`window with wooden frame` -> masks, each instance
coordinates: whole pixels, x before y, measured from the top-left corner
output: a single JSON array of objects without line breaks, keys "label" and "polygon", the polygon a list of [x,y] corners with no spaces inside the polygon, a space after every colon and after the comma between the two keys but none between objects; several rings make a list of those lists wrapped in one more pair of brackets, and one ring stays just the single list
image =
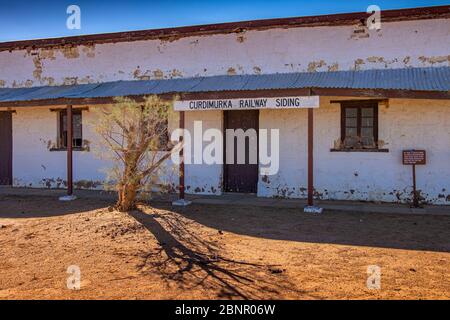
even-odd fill
[{"label": "window with wooden frame", "polygon": [[341,102],[341,149],[348,150],[348,149],[353,150],[378,149],[378,101],[347,101],[345,102]]},{"label": "window with wooden frame", "polygon": [[[73,125],[72,148],[82,148],[83,144],[82,131],[82,109],[73,109],[72,114],[73,121]],[[66,149],[68,144],[67,137],[67,114],[66,110],[60,110],[58,113],[58,148],[62,149]]]}]

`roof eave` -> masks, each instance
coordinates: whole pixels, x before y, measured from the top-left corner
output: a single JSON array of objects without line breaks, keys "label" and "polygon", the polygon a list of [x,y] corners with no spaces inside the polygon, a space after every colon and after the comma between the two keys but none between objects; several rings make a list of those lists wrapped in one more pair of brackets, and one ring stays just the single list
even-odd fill
[{"label": "roof eave", "polygon": [[[6,42],[0,43],[0,51],[41,48],[68,45],[96,44],[105,43],[126,42],[153,39],[160,39],[175,40],[179,38],[198,35],[204,35],[230,33],[237,33],[249,30],[262,30],[276,28],[310,27],[323,26],[331,26],[348,25],[362,23],[371,15],[366,12],[350,13],[286,18],[257,20],[181,27],[110,33],[54,38]],[[435,19],[446,19],[450,18],[450,5],[438,6],[406,9],[388,10],[382,11],[382,18],[383,22],[405,21],[412,20]]]},{"label": "roof eave", "polygon": [[[319,95],[317,96],[340,96],[387,99],[392,98],[415,99],[427,99],[450,100],[450,91],[435,91],[413,90],[383,89],[362,89],[340,88],[302,88],[298,89],[286,89],[252,90],[221,91],[211,92],[179,93],[166,93],[157,95],[164,99],[171,100],[176,96],[183,100],[221,99],[268,97],[297,96]],[[46,106],[69,105],[97,105],[114,103],[115,97],[101,97],[97,98],[63,98],[21,101],[5,102],[0,102],[0,107],[5,108]],[[133,96],[126,96],[137,101],[142,101],[146,95],[135,95]]]}]

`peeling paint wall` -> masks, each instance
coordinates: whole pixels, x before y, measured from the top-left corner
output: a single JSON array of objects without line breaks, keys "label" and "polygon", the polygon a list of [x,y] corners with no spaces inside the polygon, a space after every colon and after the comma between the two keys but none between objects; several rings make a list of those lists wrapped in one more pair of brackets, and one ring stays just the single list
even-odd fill
[{"label": "peeling paint wall", "polygon": [[[62,151],[50,151],[49,149],[56,147],[57,135],[57,112],[53,112],[47,107],[35,107],[31,108],[17,108],[15,114],[13,114],[13,174],[14,186],[57,188],[62,188],[66,187],[66,152]],[[78,151],[73,153],[74,166],[74,181],[76,186],[83,187],[88,186],[89,188],[96,189],[101,188],[101,182],[104,176],[97,170],[107,164],[93,156],[93,152],[80,152]],[[83,139],[93,142],[92,146],[95,146],[96,135],[88,128],[87,124],[92,114],[90,111],[83,111]]]},{"label": "peeling paint wall", "polygon": [[394,68],[437,66],[450,66],[450,47],[444,44],[450,43],[450,20],[446,19],[382,23],[381,31],[369,30],[361,25],[280,29],[187,37],[165,40],[154,40],[74,46],[67,45],[49,49],[32,49],[0,52],[0,87],[25,87],[47,85],[78,84],[122,80],[140,80],[219,75],[279,73],[300,71],[305,72]]},{"label": "peeling paint wall", "polygon": [[[57,146],[57,112],[50,111],[49,107],[27,107],[25,108],[17,108],[13,116],[13,185],[21,187],[50,188],[67,188],[66,151],[50,151]],[[74,187],[78,189],[103,189],[106,175],[106,170],[112,166],[109,155],[105,150],[94,128],[95,120],[95,113],[92,106],[88,111],[82,110],[83,139],[89,146],[88,151],[73,151],[73,173]],[[168,160],[163,167],[164,175],[161,180],[161,184],[166,188],[173,189],[178,178],[178,172]],[[171,117],[168,124],[171,128],[175,127],[175,121]]]},{"label": "peeling paint wall", "polygon": [[[388,153],[368,152],[329,152],[334,146],[334,141],[340,138],[340,105],[328,103],[340,97],[321,98],[321,107],[315,110],[314,127],[315,131],[314,148],[315,196],[320,199],[381,201],[392,202],[406,202],[411,200],[412,184],[411,167],[402,165],[402,150],[415,148],[427,150],[427,165],[417,167],[417,186],[425,202],[450,205],[450,101],[424,100],[390,99],[388,107],[379,105],[379,139],[384,141],[384,148],[390,149]],[[258,185],[258,196],[307,198],[307,110],[260,110],[260,128],[280,128],[280,171],[276,176],[260,177]]]},{"label": "peeling paint wall", "polygon": [[306,195],[307,169],[307,109],[287,109],[282,112],[278,110],[260,110],[259,127],[263,129],[279,129],[280,143],[279,173],[271,176],[260,176],[258,183],[258,196],[290,198],[297,198]]},{"label": "peeling paint wall", "polygon": [[[330,152],[335,146],[335,141],[340,139],[340,104],[330,104],[330,100],[348,100],[350,97],[322,97],[320,109],[315,109],[315,153],[314,157],[315,183],[315,195],[316,199],[341,200],[355,200],[385,202],[407,202],[412,200],[412,182],[411,167],[402,165],[402,150],[415,148],[427,150],[427,165],[417,167],[417,182],[423,202],[450,205],[450,101],[434,100],[390,99],[389,105],[379,105],[379,139],[390,152]],[[260,176],[258,183],[258,196],[286,198],[307,198],[307,110],[298,109],[276,110],[260,110],[260,129],[280,129],[280,169],[277,175],[269,176]],[[186,165],[186,192],[193,194],[221,194],[222,176],[223,166],[193,165]],[[186,128],[193,132],[193,121],[203,121],[203,131],[209,128],[217,128],[223,131],[223,113],[219,110],[205,112],[186,112]]]},{"label": "peeling paint wall", "polygon": [[[349,99],[342,97],[321,97],[321,107],[315,110],[315,160],[315,195],[318,199],[405,202],[410,201],[412,188],[411,167],[401,164],[401,151],[409,148],[425,149],[427,153],[427,165],[417,167],[417,183],[424,202],[450,205],[450,101],[434,100],[390,99],[389,105],[379,105],[379,139],[383,141],[385,148],[389,149],[389,153],[367,152],[331,152],[340,136],[340,104],[330,104],[330,100]],[[57,133],[57,115],[46,107],[17,108],[13,118],[13,174],[15,186],[54,188],[66,186],[66,152],[50,151],[55,145]],[[307,111],[299,109],[271,110],[260,110],[260,129],[280,129],[280,170],[275,176],[259,176],[258,195],[263,197],[306,198],[307,191]],[[98,156],[100,141],[90,125],[95,119],[91,106],[90,111],[83,111],[83,138],[89,142],[90,152],[74,152],[74,179],[76,188],[100,189],[105,176],[103,169],[110,167],[110,163]],[[221,194],[223,165],[186,164],[186,192],[193,194]],[[204,112],[186,112],[186,127],[193,134],[194,121],[203,121],[203,133],[209,128],[223,129],[223,111],[208,111]],[[178,185],[178,167],[167,161],[162,182],[171,191],[175,191]],[[174,130],[179,122],[175,113],[169,120],[169,128]]]},{"label": "peeling paint wall", "polygon": [[[205,164],[194,164],[194,150],[192,144],[191,164],[185,164],[185,185],[186,193],[199,194],[214,194],[219,195],[222,191],[222,165],[218,164],[209,165]],[[186,130],[187,128],[193,137],[194,131],[194,121],[202,121],[203,134],[208,128],[215,128],[223,131],[223,111],[209,111],[207,112],[186,112],[185,115]],[[210,144],[207,142],[203,142],[203,148]]]},{"label": "peeling paint wall", "polygon": [[[141,80],[220,75],[379,69],[389,68],[450,66],[450,19],[383,23],[381,31],[369,30],[362,25],[279,29],[157,40],[74,46],[68,45],[50,49],[32,49],[0,52],[0,87],[26,87],[46,85],[78,84],[122,80]],[[334,98],[321,98],[321,107],[315,111],[315,177],[316,197],[324,199],[384,201],[407,201],[411,196],[411,168],[401,165],[401,149],[422,148],[427,150],[428,164],[417,169],[418,186],[425,201],[440,204],[450,204],[450,101],[391,99],[388,107],[379,107],[379,139],[383,141],[389,153],[330,152],[340,135],[340,105],[328,103]],[[31,108],[17,108],[17,113],[13,115],[13,165],[14,185],[34,187],[64,187],[66,174],[66,153],[48,151],[55,144],[57,133],[56,113],[50,111],[48,107]],[[260,128],[280,128],[280,171],[276,176],[261,176],[258,183],[258,196],[306,198],[307,165],[306,110],[260,110]],[[83,137],[90,146],[90,152],[74,152],[74,179],[76,188],[100,189],[105,176],[101,169],[109,166],[107,161],[99,159],[95,154],[99,139],[87,125],[94,119],[93,112],[83,112]],[[186,165],[186,193],[218,194],[222,192],[222,165]],[[223,128],[223,115],[222,111],[186,112],[186,127],[192,130],[194,120],[202,120],[205,128]],[[164,180],[174,190],[177,186],[178,170],[169,164]],[[168,122],[172,129],[177,126],[177,119]]]}]

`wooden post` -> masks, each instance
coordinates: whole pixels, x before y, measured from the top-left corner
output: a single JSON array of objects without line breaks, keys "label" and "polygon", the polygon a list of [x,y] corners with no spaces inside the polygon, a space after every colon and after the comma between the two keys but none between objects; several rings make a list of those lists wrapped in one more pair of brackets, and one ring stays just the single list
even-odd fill
[{"label": "wooden post", "polygon": [[313,117],[313,108],[309,108],[308,111],[308,206],[313,206],[313,194],[314,190],[313,183],[313,142],[314,138]]},{"label": "wooden post", "polygon": [[[184,147],[183,145],[179,152],[179,157],[180,161],[179,168],[179,199],[171,203],[175,206],[186,206],[188,205],[192,202],[188,200],[185,200],[185,171],[184,154],[183,149],[184,151]],[[180,129],[182,129],[184,135],[185,123],[185,113],[184,111],[180,111],[180,116],[179,125]],[[180,136],[179,142],[182,144],[184,140],[184,136]]]},{"label": "wooden post", "polygon": [[67,192],[68,196],[72,196],[73,192],[73,149],[72,145],[73,129],[73,122],[72,105],[68,105],[67,108]]},{"label": "wooden post", "polygon": [[412,166],[413,184],[413,206],[416,208],[420,207],[419,206],[419,202],[416,189],[416,166],[414,163]]},{"label": "wooden post", "polygon": [[[184,200],[185,196],[185,181],[184,177],[185,173],[185,167],[184,163],[183,152],[184,148],[181,148],[179,152],[180,161],[179,170],[179,199]],[[183,129],[185,128],[185,112],[181,110],[180,114],[180,118],[179,123],[180,128]],[[182,143],[185,137],[181,136],[180,139],[180,143]]]}]

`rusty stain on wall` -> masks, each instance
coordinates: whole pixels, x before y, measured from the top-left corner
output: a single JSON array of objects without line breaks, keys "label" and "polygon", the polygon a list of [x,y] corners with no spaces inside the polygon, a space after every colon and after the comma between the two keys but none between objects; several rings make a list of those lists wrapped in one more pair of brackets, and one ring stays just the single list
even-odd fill
[{"label": "rusty stain on wall", "polygon": [[318,69],[326,65],[326,62],[323,60],[319,60],[321,61],[313,61],[308,64],[308,72],[316,72],[317,70]]},{"label": "rusty stain on wall", "polygon": [[441,63],[448,62],[449,67],[450,65],[450,55],[446,56],[433,56],[431,57],[421,56],[418,58],[423,64],[427,64],[427,63],[432,65]]},{"label": "rusty stain on wall", "polygon": [[368,26],[362,25],[364,26],[357,26],[352,32],[350,39],[354,39],[356,40],[370,37],[369,31],[367,27]]},{"label": "rusty stain on wall", "polygon": [[361,65],[365,64],[365,61],[364,60],[359,58],[360,59],[356,59],[354,62],[354,70],[361,70]]},{"label": "rusty stain on wall", "polygon": [[65,77],[63,82],[65,86],[66,85],[74,85],[78,84],[78,77]]},{"label": "rusty stain on wall", "polygon": [[13,88],[19,88],[28,87],[32,87],[33,83],[33,81],[29,79],[27,80],[22,82],[18,82],[14,81],[12,85]]},{"label": "rusty stain on wall", "polygon": [[366,60],[369,62],[374,63],[380,62],[384,62],[384,58],[382,57],[374,56],[370,56],[372,57],[368,57]]},{"label": "rusty stain on wall", "polygon": [[42,49],[38,51],[38,57],[41,59],[47,59],[54,60],[56,59],[55,55],[55,51],[52,49]]},{"label": "rusty stain on wall", "polygon": [[181,77],[183,76],[182,72],[177,69],[173,69],[170,73],[170,77],[172,78],[177,77]]},{"label": "rusty stain on wall", "polygon": [[43,77],[41,78],[41,82],[42,82],[47,85],[51,86],[55,84],[55,79],[52,77]]},{"label": "rusty stain on wall", "polygon": [[162,70],[158,69],[157,69],[153,71],[153,75],[155,79],[162,79],[164,78],[164,74]]},{"label": "rusty stain on wall", "polygon": [[42,67],[43,69],[41,59],[37,56],[33,58],[33,61],[35,68],[34,72],[33,70],[33,75],[36,80],[40,80],[41,79],[42,71]]},{"label": "rusty stain on wall", "polygon": [[89,58],[95,58],[95,45],[93,44],[91,45],[87,45],[82,48],[83,53]]},{"label": "rusty stain on wall", "polygon": [[84,77],[80,79],[78,79],[77,83],[80,84],[86,84],[94,82],[93,78],[92,80],[90,76],[85,76],[87,77]]},{"label": "rusty stain on wall", "polygon": [[336,62],[332,64],[333,65],[328,66],[328,71],[331,72],[338,71],[339,69],[339,64]]},{"label": "rusty stain on wall", "polygon": [[79,53],[79,47],[77,46],[65,46],[61,48],[60,49],[60,50],[64,56],[64,57],[68,59],[72,59],[79,58],[80,54]]},{"label": "rusty stain on wall", "polygon": [[231,67],[229,69],[228,67],[227,74],[230,75],[235,75],[237,74],[235,68]]},{"label": "rusty stain on wall", "polygon": [[[61,52],[65,58],[70,59],[80,58],[79,46],[65,45],[63,46],[59,46],[52,48],[45,48],[37,49],[27,48],[26,51],[25,56],[33,56],[33,63],[34,65],[33,76],[40,84],[47,85],[55,85],[55,77],[42,77],[43,71],[43,60],[56,60],[56,52]],[[88,76],[78,81],[75,77],[65,77],[63,84],[91,83],[92,81],[89,76]],[[80,46],[88,58],[95,58],[95,45],[83,45],[85,46]],[[24,82],[17,82],[12,87],[29,87],[33,85],[33,80],[28,80]]]},{"label": "rusty stain on wall", "polygon": [[260,67],[256,66],[254,66],[253,69],[254,73],[257,74],[261,74],[261,70],[262,71]]},{"label": "rusty stain on wall", "polygon": [[385,58],[384,57],[377,56],[373,56],[366,58],[366,60],[369,63],[380,63],[384,64],[385,69],[386,68],[391,64],[398,62],[398,60],[399,59],[395,58],[391,60],[385,60]]},{"label": "rusty stain on wall", "polygon": [[404,65],[406,66],[410,63],[411,57],[410,56],[406,56],[403,60]]},{"label": "rusty stain on wall", "polygon": [[243,43],[246,39],[244,35],[238,35],[236,39],[238,41],[236,42]]},{"label": "rusty stain on wall", "polygon": [[137,80],[150,80],[150,70],[147,70],[142,74],[140,67],[138,66],[133,72],[133,78]]},{"label": "rusty stain on wall", "polygon": [[139,69],[139,65],[133,72],[133,77],[136,78],[140,76],[141,70]]}]

